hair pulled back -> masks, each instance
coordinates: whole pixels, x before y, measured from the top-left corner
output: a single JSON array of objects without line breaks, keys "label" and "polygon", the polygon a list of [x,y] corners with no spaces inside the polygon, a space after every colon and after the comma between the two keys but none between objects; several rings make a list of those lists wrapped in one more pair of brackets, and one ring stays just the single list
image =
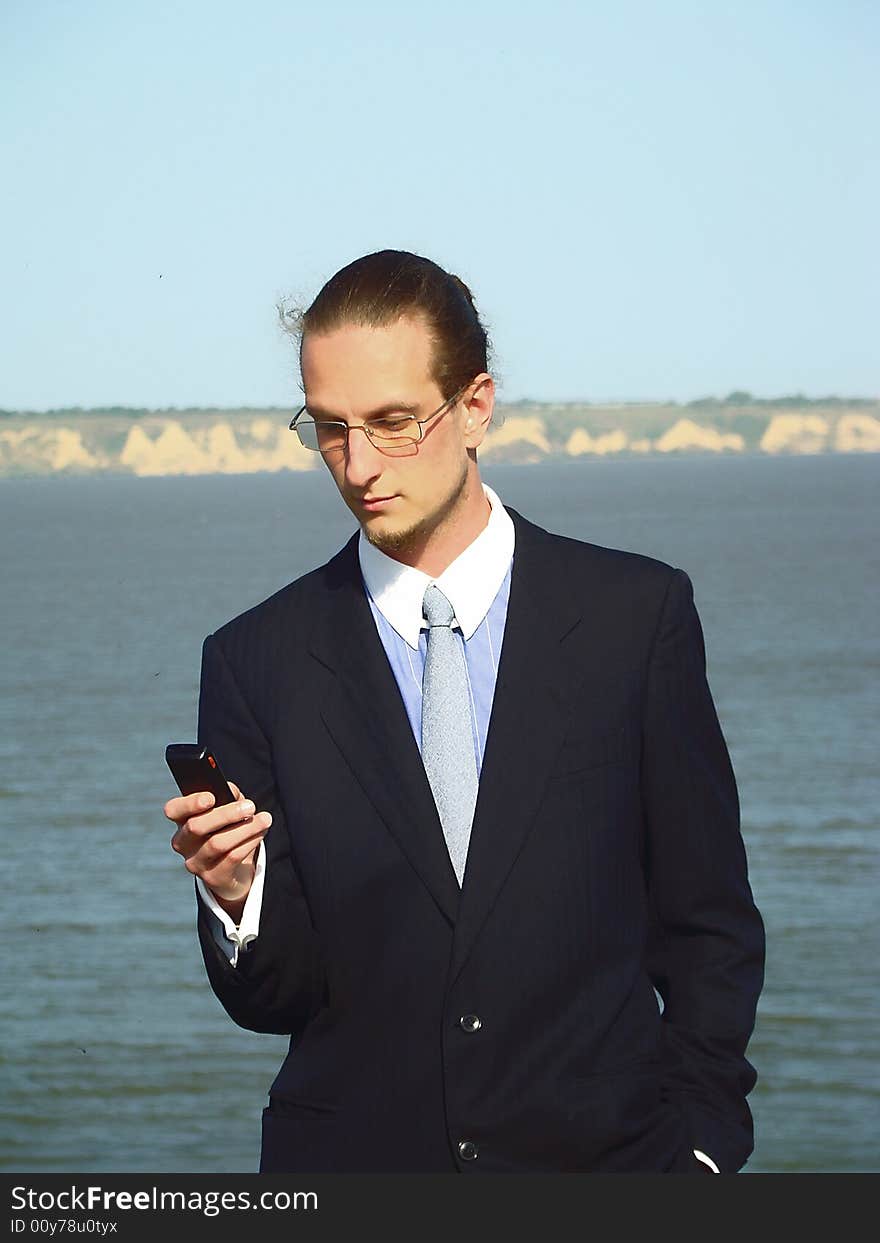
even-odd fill
[{"label": "hair pulled back", "polygon": [[371,327],[386,327],[404,316],[423,317],[432,339],[432,375],[445,399],[452,396],[478,374],[488,371],[490,343],[467,284],[429,259],[408,252],[386,249],[355,259],[330,278],[305,311],[284,314],[301,342],[308,333],[322,335],[349,324]]}]

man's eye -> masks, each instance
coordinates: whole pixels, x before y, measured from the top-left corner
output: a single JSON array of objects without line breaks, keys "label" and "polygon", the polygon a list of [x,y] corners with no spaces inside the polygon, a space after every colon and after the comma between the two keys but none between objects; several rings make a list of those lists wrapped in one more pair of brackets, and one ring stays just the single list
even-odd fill
[{"label": "man's eye", "polygon": [[413,420],[412,416],[402,416],[372,420],[370,424],[371,430],[377,435],[383,438],[392,438],[400,435],[404,435],[411,431]]}]

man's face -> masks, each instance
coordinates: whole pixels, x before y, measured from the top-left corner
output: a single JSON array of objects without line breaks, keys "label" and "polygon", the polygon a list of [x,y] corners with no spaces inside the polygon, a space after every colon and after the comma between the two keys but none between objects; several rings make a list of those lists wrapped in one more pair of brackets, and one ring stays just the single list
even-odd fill
[{"label": "man's face", "polygon": [[[338,489],[372,544],[393,556],[423,545],[436,530],[453,523],[468,480],[468,446],[474,447],[477,439],[465,426],[466,410],[460,401],[424,425],[422,440],[403,448],[381,451],[362,430],[350,431],[347,448],[324,455]],[[444,396],[431,375],[431,345],[427,327],[420,318],[406,317],[389,326],[377,328],[347,325],[324,335],[305,335],[302,348],[302,373],[308,417],[339,420],[354,425],[394,413],[413,413],[422,420],[443,404]]]}]

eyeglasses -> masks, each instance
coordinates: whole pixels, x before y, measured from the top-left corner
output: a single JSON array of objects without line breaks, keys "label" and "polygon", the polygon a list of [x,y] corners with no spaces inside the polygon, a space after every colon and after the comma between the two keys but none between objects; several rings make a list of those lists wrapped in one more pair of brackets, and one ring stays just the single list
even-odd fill
[{"label": "eyeglasses", "polygon": [[373,444],[382,450],[403,447],[420,441],[423,437],[423,426],[455,404],[473,381],[469,381],[432,413],[420,420],[413,415],[398,415],[376,419],[364,424],[350,425],[342,421],[326,421],[301,418],[308,408],[304,405],[290,422],[289,429],[296,432],[302,445],[308,449],[322,453],[334,452],[347,447],[350,430],[363,430]]}]

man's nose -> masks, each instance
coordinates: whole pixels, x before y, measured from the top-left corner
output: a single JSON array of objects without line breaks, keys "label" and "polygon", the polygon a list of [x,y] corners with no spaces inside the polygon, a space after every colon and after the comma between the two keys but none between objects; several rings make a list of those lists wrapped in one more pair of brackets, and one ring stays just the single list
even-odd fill
[{"label": "man's nose", "polygon": [[383,456],[365,431],[360,426],[349,429],[345,454],[345,474],[350,485],[362,489],[380,474],[383,466]]}]

